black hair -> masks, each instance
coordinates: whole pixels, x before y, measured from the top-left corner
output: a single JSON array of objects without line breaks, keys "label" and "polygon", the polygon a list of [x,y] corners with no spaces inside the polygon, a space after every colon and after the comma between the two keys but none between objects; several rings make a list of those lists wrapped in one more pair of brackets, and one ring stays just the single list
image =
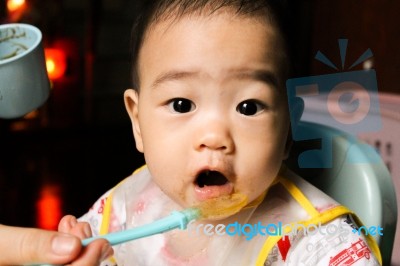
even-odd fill
[{"label": "black hair", "polygon": [[[268,22],[279,30],[285,44],[286,42],[286,29],[285,0],[144,0],[138,13],[132,29],[131,38],[131,49],[132,71],[131,71],[133,86],[136,90],[139,90],[140,82],[138,72],[138,58],[147,30],[158,21],[170,18],[178,19],[189,14],[210,15],[223,8],[229,8],[236,11],[237,15],[260,17],[268,20]],[[288,56],[286,47],[282,47]],[[288,65],[290,60],[286,60]]]}]

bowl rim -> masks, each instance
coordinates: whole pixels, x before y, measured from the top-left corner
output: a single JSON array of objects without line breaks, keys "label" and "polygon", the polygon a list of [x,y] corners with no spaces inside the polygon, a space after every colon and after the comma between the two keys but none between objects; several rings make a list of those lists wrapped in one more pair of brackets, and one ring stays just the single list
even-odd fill
[{"label": "bowl rim", "polygon": [[0,31],[5,30],[3,29],[17,28],[21,28],[27,30],[28,30],[37,37],[36,39],[30,47],[26,50],[21,53],[20,53],[15,56],[6,59],[0,60],[0,65],[3,65],[17,60],[25,56],[35,49],[41,42],[42,40],[42,34],[40,30],[36,27],[32,25],[23,23],[8,23],[10,24],[6,24],[0,25]]}]

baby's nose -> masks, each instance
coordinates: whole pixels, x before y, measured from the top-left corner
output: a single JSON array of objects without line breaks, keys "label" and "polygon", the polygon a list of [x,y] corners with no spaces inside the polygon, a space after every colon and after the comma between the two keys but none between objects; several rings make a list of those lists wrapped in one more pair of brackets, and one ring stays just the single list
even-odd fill
[{"label": "baby's nose", "polygon": [[208,121],[203,123],[198,127],[198,131],[195,133],[196,137],[195,145],[195,149],[200,151],[205,149],[221,151],[225,153],[229,153],[233,152],[234,148],[234,143],[229,126],[225,121],[220,121],[225,119],[213,119],[212,121]]}]

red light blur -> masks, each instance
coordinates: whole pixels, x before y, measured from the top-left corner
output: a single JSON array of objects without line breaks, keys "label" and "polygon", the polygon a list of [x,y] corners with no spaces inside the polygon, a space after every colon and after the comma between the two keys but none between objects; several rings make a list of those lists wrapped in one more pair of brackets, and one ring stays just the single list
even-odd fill
[{"label": "red light blur", "polygon": [[7,3],[7,8],[8,12],[13,12],[24,9],[25,5],[25,0],[8,0]]},{"label": "red light blur", "polygon": [[36,222],[38,227],[44,229],[53,230],[57,230],[59,221],[62,217],[62,200],[60,196],[61,188],[57,185],[44,185],[41,189],[40,193],[39,198],[36,203],[36,207],[37,213],[36,217],[37,221]]},{"label": "red light blur", "polygon": [[67,66],[67,61],[65,52],[61,49],[55,48],[45,48],[45,50],[46,66],[49,78],[52,80],[58,79],[64,76]]}]

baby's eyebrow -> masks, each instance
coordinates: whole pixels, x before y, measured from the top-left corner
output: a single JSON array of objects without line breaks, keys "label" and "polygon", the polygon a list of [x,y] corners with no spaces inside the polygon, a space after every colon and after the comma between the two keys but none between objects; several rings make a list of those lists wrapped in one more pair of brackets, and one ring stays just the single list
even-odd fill
[{"label": "baby's eyebrow", "polygon": [[155,79],[155,80],[150,87],[155,88],[161,84],[165,82],[170,81],[179,80],[195,76],[199,73],[198,72],[184,71],[178,71],[175,70],[171,71],[164,73]]},{"label": "baby's eyebrow", "polygon": [[264,83],[269,84],[276,88],[278,87],[278,81],[277,77],[273,72],[266,70],[238,70],[232,72],[232,75],[236,78],[240,80],[241,79],[247,79],[264,82]]}]

